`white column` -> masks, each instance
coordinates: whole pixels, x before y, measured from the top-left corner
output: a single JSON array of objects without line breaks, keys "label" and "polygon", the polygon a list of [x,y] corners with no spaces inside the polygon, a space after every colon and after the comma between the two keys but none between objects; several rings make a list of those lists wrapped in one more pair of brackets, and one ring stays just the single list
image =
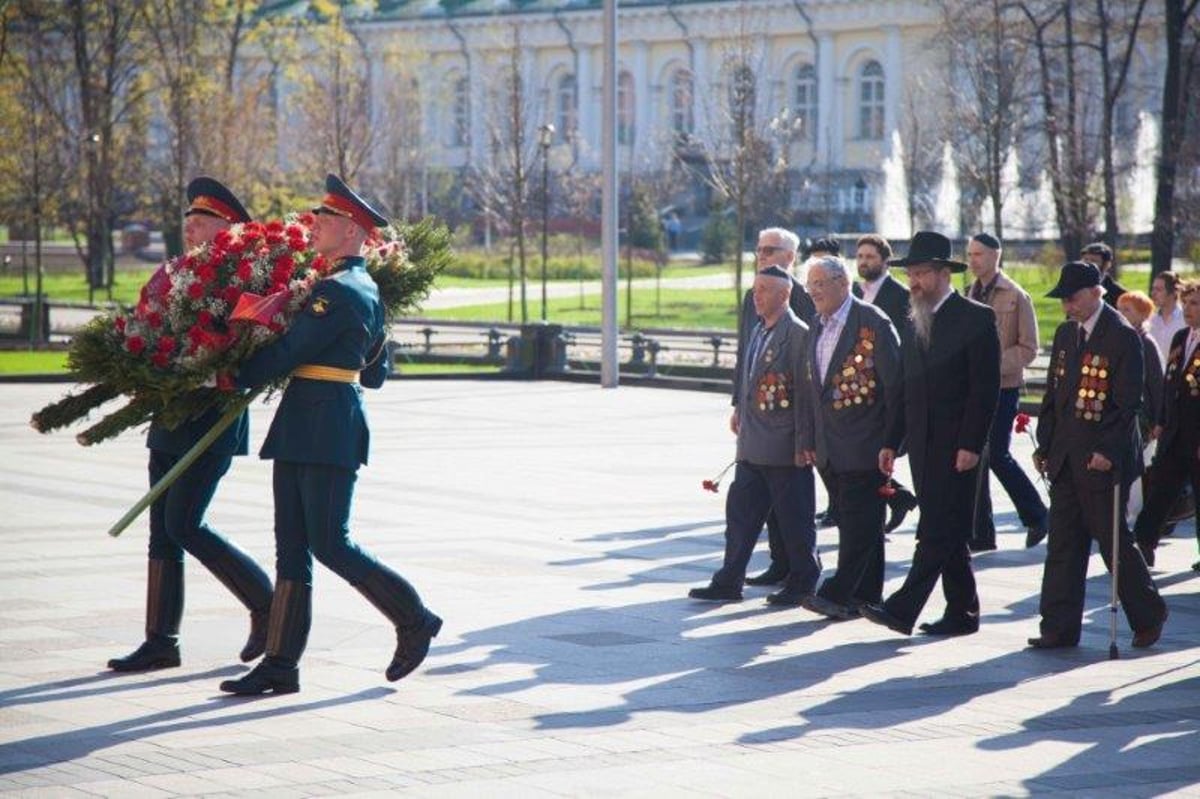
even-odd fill
[{"label": "white column", "polygon": [[485,64],[485,53],[479,49],[473,50],[467,63],[468,109],[468,138],[470,151],[469,162],[473,164],[486,163],[490,157],[488,150],[487,133],[485,123],[485,105],[487,98],[484,90],[482,77]]},{"label": "white column", "polygon": [[832,166],[840,165],[843,137],[843,99],[838,93],[835,72],[835,57],[833,36],[828,33],[817,34],[818,51],[817,55],[818,109],[818,127],[816,141],[818,162]]},{"label": "white column", "polygon": [[711,92],[711,78],[708,61],[709,51],[709,42],[704,39],[696,39],[693,43],[694,54],[693,97],[693,112],[696,132],[705,131],[707,125],[706,100]]},{"label": "white column", "polygon": [[596,154],[600,139],[600,122],[596,111],[600,108],[598,86],[593,85],[593,55],[595,48],[588,44],[579,44],[578,49],[578,58],[575,66],[578,98],[578,120],[580,140],[580,150],[588,166],[596,162]]},{"label": "white column", "polygon": [[646,42],[638,42],[633,45],[631,71],[635,96],[634,109],[634,140],[635,152],[648,153],[652,143],[650,137],[651,132],[656,126],[652,117],[654,110],[652,103],[651,77],[649,67],[649,51]]},{"label": "white column", "polygon": [[884,136],[890,148],[891,132],[899,127],[899,112],[903,84],[902,45],[899,26],[889,26],[886,30],[885,61],[884,67],[885,75],[885,115]]}]

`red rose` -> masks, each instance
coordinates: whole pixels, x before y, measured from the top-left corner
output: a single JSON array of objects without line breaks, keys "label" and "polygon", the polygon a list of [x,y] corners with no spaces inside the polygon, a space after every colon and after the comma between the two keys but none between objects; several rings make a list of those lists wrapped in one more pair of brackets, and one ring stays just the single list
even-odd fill
[{"label": "red rose", "polygon": [[170,353],[175,348],[175,339],[170,336],[162,336],[157,343],[157,350],[161,353]]},{"label": "red rose", "polygon": [[151,311],[145,315],[145,320],[150,327],[157,329],[161,327],[163,322],[161,314],[155,311]]},{"label": "red rose", "polygon": [[204,288],[202,284],[198,282],[190,284],[187,290],[188,297],[194,300],[200,300],[204,295]]},{"label": "red rose", "polygon": [[169,358],[168,353],[160,352],[153,354],[150,359],[153,365],[159,368],[166,368],[169,363]]},{"label": "red rose", "polygon": [[1031,421],[1031,415],[1022,412],[1017,414],[1015,418],[1015,432],[1019,433],[1023,433],[1027,432]]},{"label": "red rose", "polygon": [[135,355],[141,354],[145,347],[145,340],[140,336],[135,335],[129,338],[126,342],[126,347],[128,351]]}]

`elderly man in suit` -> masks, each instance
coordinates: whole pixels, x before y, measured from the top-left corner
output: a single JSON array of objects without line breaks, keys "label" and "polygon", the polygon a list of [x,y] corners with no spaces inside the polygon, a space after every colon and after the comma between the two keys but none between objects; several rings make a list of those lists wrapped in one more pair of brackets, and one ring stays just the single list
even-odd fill
[{"label": "elderly man in suit", "polygon": [[1141,471],[1141,445],[1137,422],[1143,388],[1143,349],[1137,332],[1105,301],[1100,271],[1091,263],[1076,261],[1062,266],[1059,282],[1047,295],[1060,299],[1067,319],[1056,331],[1046,389],[1038,416],[1035,462],[1051,482],[1050,524],[1040,603],[1040,635],[1028,640],[1032,648],[1047,649],[1077,646],[1081,631],[1087,569],[1093,539],[1097,542],[1106,565],[1112,566],[1114,491],[1118,494],[1118,593],[1134,634],[1133,647],[1148,647],[1159,639],[1167,611],[1125,521],[1129,487]]},{"label": "elderly man in suit", "polygon": [[[790,274],[794,267],[800,242],[799,237],[790,231],[780,228],[766,228],[759,233],[756,249],[756,264],[759,271],[775,266]],[[767,518],[770,564],[765,571],[746,580],[749,585],[775,585],[783,582],[787,576],[787,559],[775,514],[771,512]],[[745,293],[739,319],[738,362],[742,360],[744,350],[759,319],[755,307],[752,288]],[[802,286],[793,278],[788,302],[793,313],[806,325],[810,325],[814,312],[812,300]],[[741,373],[734,371],[732,404],[737,407],[741,393]]]},{"label": "elderly man in suit", "polygon": [[886,481],[878,471],[878,452],[883,448],[891,417],[900,411],[900,347],[897,332],[883,311],[852,296],[849,276],[839,258],[825,257],[810,262],[806,284],[817,309],[809,358],[814,402],[815,462],[832,475],[840,511],[838,522],[838,560],[836,572],[823,582],[818,592],[801,603],[809,610],[838,620],[856,616],[858,604],[881,601],[884,571],[883,523],[886,504],[879,490]]},{"label": "elderly man in suit", "polygon": [[971,532],[974,490],[980,459],[996,408],[1000,381],[1000,354],[994,314],[990,309],[959,295],[951,287],[951,273],[966,271],[966,264],[952,260],[950,240],[937,232],[921,231],[913,237],[908,256],[890,263],[906,267],[911,290],[911,324],[902,333],[903,371],[903,414],[897,414],[879,456],[879,470],[890,476],[899,445],[906,441],[920,509],[916,551],[903,586],[881,604],[864,604],[860,613],[869,620],[908,636],[940,577],[947,603],[943,619],[920,628],[929,635],[962,635],[978,631],[979,605],[967,542]]},{"label": "elderly man in suit", "polygon": [[[890,274],[887,263],[893,253],[890,243],[879,234],[870,233],[858,238],[856,245],[856,267],[860,282],[853,283],[852,290],[855,297],[882,310],[891,321],[897,332],[902,331],[909,323],[910,298],[908,290]],[[915,509],[918,503],[914,494],[893,478],[889,485],[891,492],[886,502],[890,510],[885,530],[891,532],[900,526],[909,512]]]},{"label": "elderly man in suit", "polygon": [[787,305],[793,282],[788,272],[772,266],[756,274],[753,291],[755,310],[759,319],[735,368],[741,375],[741,396],[730,418],[730,428],[737,435],[736,471],[726,502],[725,559],[708,586],[692,589],[688,595],[695,599],[724,602],[741,600],[746,567],[767,515],[774,510],[787,558],[788,576],[782,589],[767,598],[774,605],[799,605],[802,598],[813,591],[822,569],[815,543],[813,472],[808,454],[813,450],[811,388],[807,375],[808,329]]}]

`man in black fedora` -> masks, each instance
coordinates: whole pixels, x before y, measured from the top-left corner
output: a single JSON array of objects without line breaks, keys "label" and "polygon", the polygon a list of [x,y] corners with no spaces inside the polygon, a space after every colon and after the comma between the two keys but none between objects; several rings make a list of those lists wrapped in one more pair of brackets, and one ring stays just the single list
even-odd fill
[{"label": "man in black fedora", "polygon": [[1050,521],[1040,603],[1040,634],[1027,642],[1032,648],[1047,649],[1076,646],[1080,639],[1088,562],[1094,538],[1107,565],[1112,564],[1114,488],[1118,504],[1118,594],[1134,634],[1133,647],[1148,647],[1159,639],[1168,612],[1124,519],[1130,484],[1142,472],[1141,445],[1137,416],[1142,402],[1143,350],[1138,333],[1105,301],[1101,273],[1092,263],[1076,261],[1062,266],[1059,282],[1047,295],[1061,300],[1067,320],[1056,329],[1046,387],[1038,418],[1035,463],[1050,481]]},{"label": "man in black fedora", "polygon": [[901,331],[903,368],[902,413],[896,414],[879,455],[879,469],[890,477],[898,449],[906,443],[920,511],[916,550],[903,586],[881,604],[863,604],[861,612],[866,619],[908,636],[940,577],[947,604],[943,619],[920,628],[929,635],[962,635],[978,631],[979,605],[967,541],[971,533],[974,491],[981,453],[986,442],[999,395],[1000,355],[994,313],[987,307],[958,295],[951,287],[951,274],[966,271],[966,264],[951,259],[951,242],[938,232],[920,231],[913,237],[907,258],[889,261],[891,265],[906,267],[910,288],[911,324]]}]

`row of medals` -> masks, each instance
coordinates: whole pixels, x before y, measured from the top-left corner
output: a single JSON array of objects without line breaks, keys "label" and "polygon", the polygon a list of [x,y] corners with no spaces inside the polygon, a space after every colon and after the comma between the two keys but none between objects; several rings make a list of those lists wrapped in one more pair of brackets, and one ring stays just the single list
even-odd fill
[{"label": "row of medals", "polygon": [[[872,404],[871,390],[875,388],[877,384],[874,379],[869,379],[860,384],[855,380],[840,382],[836,390],[833,406],[836,411],[853,405]],[[858,376],[867,376],[863,374],[873,368],[873,359],[864,357],[861,353],[853,355],[854,366],[845,366],[841,373],[844,378],[854,378]],[[873,341],[865,340],[860,344],[868,350],[873,350]]]},{"label": "row of medals", "polygon": [[1100,421],[1108,386],[1107,382],[1108,370],[1099,366],[1101,362],[1100,356],[1093,356],[1089,365],[1082,366],[1083,377],[1080,383],[1076,405],[1076,417],[1081,417],[1086,420]]},{"label": "row of medals", "polygon": [[1200,396],[1200,365],[1200,351],[1196,352],[1191,365],[1191,369],[1184,374],[1184,379],[1188,386],[1190,396],[1195,397]]},{"label": "row of medals", "polygon": [[[768,385],[764,383],[760,385],[760,391],[765,392],[768,396],[768,401],[759,403],[760,410],[774,409],[775,405],[774,396],[776,392],[777,384]],[[781,408],[785,409],[789,407],[789,400],[784,396],[778,403]]]}]

